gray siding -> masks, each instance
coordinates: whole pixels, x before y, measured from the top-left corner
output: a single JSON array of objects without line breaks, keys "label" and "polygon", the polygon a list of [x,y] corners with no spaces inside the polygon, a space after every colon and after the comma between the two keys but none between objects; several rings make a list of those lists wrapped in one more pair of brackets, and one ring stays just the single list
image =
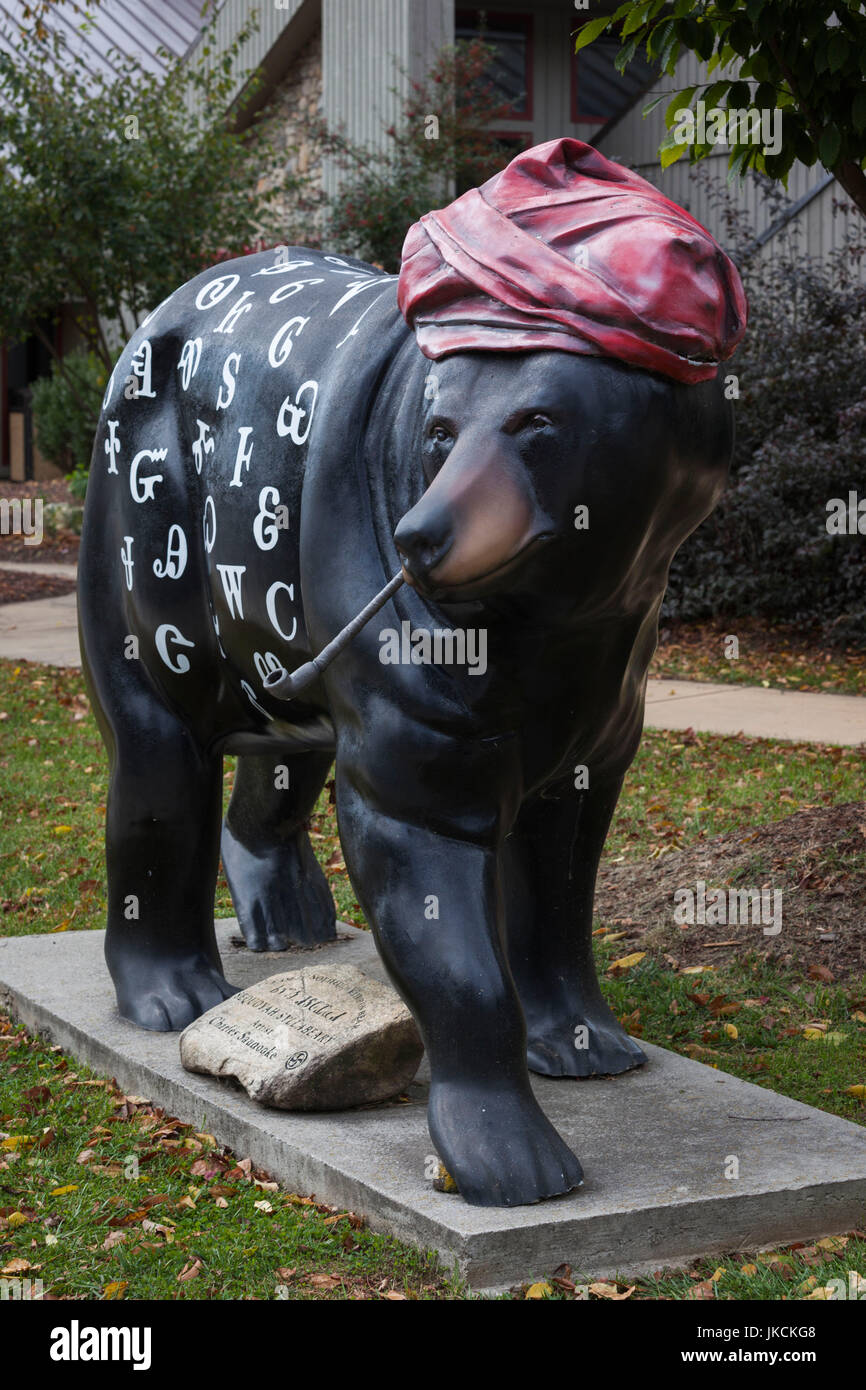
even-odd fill
[{"label": "gray siding", "polygon": [[[323,114],[331,129],[343,128],[354,141],[380,148],[387,143],[386,129],[400,118],[402,92],[410,79],[424,76],[438,48],[453,41],[453,5],[450,0],[323,0],[322,13],[323,55]],[[326,163],[324,178],[328,192],[336,187],[337,171]]]}]

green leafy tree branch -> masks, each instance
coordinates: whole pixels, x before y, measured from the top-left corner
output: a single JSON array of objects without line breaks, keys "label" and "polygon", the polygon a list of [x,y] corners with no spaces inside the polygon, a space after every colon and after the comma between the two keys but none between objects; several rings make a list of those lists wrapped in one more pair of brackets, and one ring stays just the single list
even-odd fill
[{"label": "green leafy tree branch", "polygon": [[[781,109],[782,142],[779,152],[764,154],[760,144],[747,139],[742,124],[730,144],[729,165],[732,174],[743,175],[750,167],[786,185],[788,174],[795,159],[810,167],[819,161],[836,179],[862,215],[866,214],[866,9],[860,0],[696,0],[627,0],[611,14],[598,17],[580,27],[575,44],[577,52],[607,32],[623,40],[615,64],[622,72],[641,47],[671,77],[682,52],[691,52],[707,65],[708,76],[721,69],[735,74],[677,91],[664,113],[668,133],[658,150],[664,168],[688,152],[693,163],[709,155],[712,143],[679,143],[673,129],[679,111],[702,99],[708,109],[720,106],[727,112]],[[659,97],[645,108],[644,115],[664,98]]]}]

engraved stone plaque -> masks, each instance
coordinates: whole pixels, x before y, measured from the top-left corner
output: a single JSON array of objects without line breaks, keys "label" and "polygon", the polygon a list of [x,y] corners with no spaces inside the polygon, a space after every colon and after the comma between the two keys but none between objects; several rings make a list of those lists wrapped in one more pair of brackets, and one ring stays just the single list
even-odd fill
[{"label": "engraved stone plaque", "polygon": [[291,971],[271,976],[217,1005],[190,1024],[180,1036],[181,1062],[188,1071],[235,1078],[255,1102],[287,1110],[321,1110],[344,1109],[390,1098],[406,1088],[416,1072],[423,1048],[414,1020],[394,990],[346,963]]}]

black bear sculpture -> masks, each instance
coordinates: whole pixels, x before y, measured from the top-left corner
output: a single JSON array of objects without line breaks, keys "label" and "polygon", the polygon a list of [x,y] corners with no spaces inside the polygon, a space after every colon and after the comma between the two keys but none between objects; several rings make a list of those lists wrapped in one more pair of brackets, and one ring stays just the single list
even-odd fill
[{"label": "black bear sculpture", "polygon": [[[399,279],[349,258],[286,247],[219,264],[175,292],[138,328],[109,381],[93,457],[80,556],[80,632],[87,683],[111,761],[106,833],[109,895],[106,954],[121,1014],[146,1029],[177,1030],[230,994],[214,940],[213,897],[220,852],[245,940],[256,951],[333,938],[335,908],[304,827],[333,762],[344,860],[391,978],[417,1019],[432,1065],[428,1120],[435,1147],[470,1204],[528,1204],[578,1187],[582,1169],[533,1098],[528,1070],[557,1078],[619,1073],[646,1061],[605,1004],[592,963],[591,932],[596,869],[623,778],[641,739],[646,679],[671,557],[721,494],[734,430],[718,367],[744,331],[745,305],[736,271],[706,231],[648,184],[573,140],[528,150],[486,185],[415,224]],[[316,655],[395,574],[406,580],[324,671],[287,701],[285,677]],[[223,753],[239,754],[235,787],[220,836]]]}]

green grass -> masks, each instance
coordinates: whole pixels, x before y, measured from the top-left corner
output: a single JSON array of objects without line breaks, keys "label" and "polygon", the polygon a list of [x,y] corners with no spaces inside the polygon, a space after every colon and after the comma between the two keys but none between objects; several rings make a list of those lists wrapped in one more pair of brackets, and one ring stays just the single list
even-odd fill
[{"label": "green grass", "polygon": [[826,747],[750,738],[732,738],[676,731],[646,730],[637,756],[628,773],[605,849],[605,859],[645,857],[706,838],[780,820],[799,810],[862,800],[866,783],[866,747]]},{"label": "green grass", "polygon": [[147,1104],[130,1105],[115,1087],[17,1027],[0,1044],[4,1058],[0,1130],[0,1270],[43,1281],[45,1293],[82,1299],[121,1297],[164,1299],[444,1298],[461,1296],[461,1284],[445,1277],[434,1259],[360,1227],[348,1214],[254,1181],[268,1181],[254,1169],[247,1173],[210,1136],[179,1124]]},{"label": "green grass", "polygon": [[632,1034],[692,1057],[724,1071],[861,1124],[866,1124],[866,1099],[850,1092],[850,1087],[866,1087],[866,979],[849,986],[818,984],[805,974],[768,965],[764,958],[745,957],[695,975],[672,971],[648,955],[635,966],[622,971],[610,968],[614,960],[622,957],[621,942],[610,943],[597,936],[597,959],[608,1002]]}]

